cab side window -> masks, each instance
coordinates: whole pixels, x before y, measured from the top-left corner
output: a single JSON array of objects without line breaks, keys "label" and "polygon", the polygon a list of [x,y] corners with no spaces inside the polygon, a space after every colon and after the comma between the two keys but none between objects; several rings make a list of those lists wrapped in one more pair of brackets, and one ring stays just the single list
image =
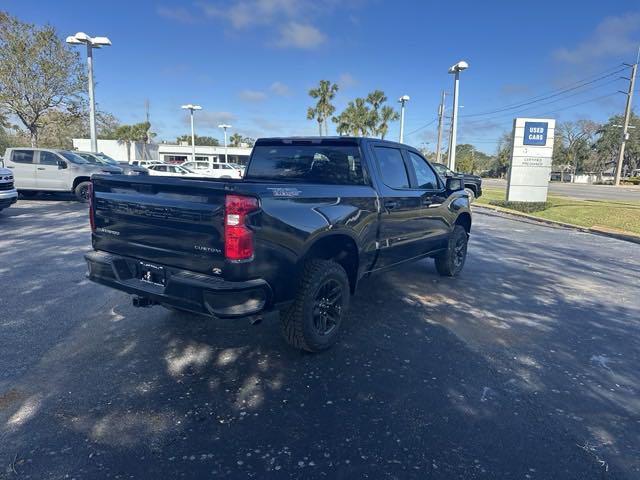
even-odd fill
[{"label": "cab side window", "polygon": [[45,151],[41,151],[39,157],[39,164],[42,165],[50,165],[54,166],[58,165],[59,160],[58,156],[51,152]]},{"label": "cab side window", "polygon": [[14,150],[12,156],[11,160],[15,163],[30,164],[34,163],[34,150]]},{"label": "cab side window", "polygon": [[408,152],[410,160],[415,172],[417,183],[417,188],[429,190],[434,190],[439,188],[438,182],[436,174],[428,164],[425,159],[413,152]]}]

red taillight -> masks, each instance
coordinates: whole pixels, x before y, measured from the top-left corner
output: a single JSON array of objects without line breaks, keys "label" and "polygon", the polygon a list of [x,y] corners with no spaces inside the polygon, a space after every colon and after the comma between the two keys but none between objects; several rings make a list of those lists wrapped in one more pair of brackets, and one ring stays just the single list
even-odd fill
[{"label": "red taillight", "polygon": [[234,195],[227,195],[225,199],[225,220],[224,227],[225,249],[225,257],[229,260],[243,260],[250,259],[253,255],[254,251],[253,238],[253,232],[246,225],[246,216],[250,213],[258,209],[258,200],[253,197]]},{"label": "red taillight", "polygon": [[95,232],[96,227],[95,226],[95,215],[93,201],[93,183],[89,183],[88,190],[88,197],[89,217],[91,229],[92,232]]}]

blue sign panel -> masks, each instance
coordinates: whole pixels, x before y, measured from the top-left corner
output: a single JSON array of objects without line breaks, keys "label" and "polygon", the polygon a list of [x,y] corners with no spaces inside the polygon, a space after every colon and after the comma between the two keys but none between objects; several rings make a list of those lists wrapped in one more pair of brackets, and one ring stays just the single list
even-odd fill
[{"label": "blue sign panel", "polygon": [[523,145],[532,145],[543,146],[546,144],[547,138],[548,122],[525,122],[524,129],[524,134]]}]

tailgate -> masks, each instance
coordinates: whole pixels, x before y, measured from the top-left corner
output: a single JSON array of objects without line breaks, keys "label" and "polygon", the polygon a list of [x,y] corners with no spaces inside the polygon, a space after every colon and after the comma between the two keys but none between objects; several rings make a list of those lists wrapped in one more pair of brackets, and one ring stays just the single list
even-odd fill
[{"label": "tailgate", "polygon": [[223,229],[225,193],[225,182],[210,180],[192,180],[153,176],[117,177],[93,176],[94,191],[93,206],[95,214],[94,248],[100,250],[203,273],[211,273],[213,268],[221,268],[224,262],[224,233]]}]

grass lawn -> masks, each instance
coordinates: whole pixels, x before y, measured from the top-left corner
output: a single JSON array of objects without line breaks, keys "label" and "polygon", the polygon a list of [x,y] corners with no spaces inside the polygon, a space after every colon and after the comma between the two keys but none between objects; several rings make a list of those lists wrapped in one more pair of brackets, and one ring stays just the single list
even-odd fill
[{"label": "grass lawn", "polygon": [[[533,213],[531,215],[542,218],[559,221],[586,227],[593,227],[597,226],[617,229],[640,234],[640,202],[611,201],[603,200],[582,200],[559,196],[549,196],[548,200],[553,205],[545,210]],[[475,201],[480,204],[488,204],[493,200],[505,200],[505,191],[499,189],[485,188],[481,197]]]}]

